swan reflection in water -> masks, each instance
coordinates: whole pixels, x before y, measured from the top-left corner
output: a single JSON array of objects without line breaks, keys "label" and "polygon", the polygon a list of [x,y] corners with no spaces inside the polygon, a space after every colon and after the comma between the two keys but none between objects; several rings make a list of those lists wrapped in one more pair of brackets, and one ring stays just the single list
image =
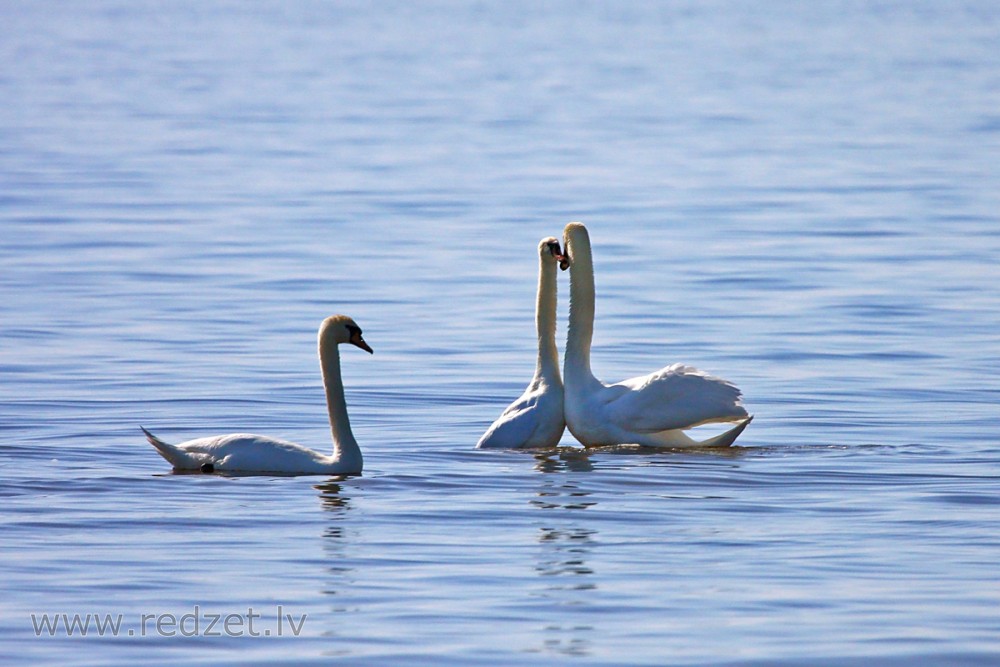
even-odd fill
[{"label": "swan reflection in water", "polygon": [[342,481],[346,478],[339,476],[333,477],[323,483],[313,485],[313,488],[319,491],[319,497],[323,510],[337,514],[343,514],[351,507],[349,497],[345,496],[342,491]]},{"label": "swan reflection in water", "polygon": [[[345,540],[345,530],[343,525],[349,511],[353,508],[350,498],[345,492],[342,482],[346,477],[332,477],[327,481],[313,486],[319,493],[319,500],[328,520],[323,530],[322,548],[325,553],[323,571],[326,576],[320,578],[321,586],[320,592],[325,595],[334,596],[342,596],[344,586],[353,583],[353,573],[356,568],[352,564],[353,560],[347,550],[352,540]],[[342,612],[351,611],[349,607],[340,605],[330,608],[334,612]],[[331,635],[336,635],[335,631],[331,629],[326,632]]]},{"label": "swan reflection in water", "polygon": [[590,459],[590,452],[579,448],[567,447],[560,448],[533,453],[537,462],[534,467],[536,471],[545,473],[578,472],[590,472],[594,470],[594,466]]},{"label": "swan reflection in water", "polygon": [[[544,584],[536,596],[547,603],[542,612],[545,620],[541,628],[542,638],[536,652],[578,657],[590,655],[592,648],[591,636],[596,628],[581,620],[587,618],[592,596],[598,588],[590,557],[599,544],[597,540],[598,531],[586,520],[590,514],[586,510],[598,505],[593,495],[576,480],[560,476],[544,475],[543,483],[529,503],[543,513],[536,540],[540,552],[534,569]],[[593,467],[586,452],[566,448],[565,451],[536,454],[536,469],[546,473],[560,472],[565,473],[590,472]]]}]

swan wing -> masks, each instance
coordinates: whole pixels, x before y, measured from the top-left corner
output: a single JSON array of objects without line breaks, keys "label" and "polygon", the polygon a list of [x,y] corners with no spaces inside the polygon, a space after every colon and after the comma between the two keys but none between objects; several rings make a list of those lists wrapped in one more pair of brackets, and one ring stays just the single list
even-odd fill
[{"label": "swan wing", "polygon": [[627,380],[607,388],[616,391],[606,405],[608,416],[625,430],[650,433],[667,430],[691,428],[706,423],[735,421],[747,418],[748,414],[741,402],[741,391],[733,384],[692,367],[681,364],[674,364],[650,374]]}]

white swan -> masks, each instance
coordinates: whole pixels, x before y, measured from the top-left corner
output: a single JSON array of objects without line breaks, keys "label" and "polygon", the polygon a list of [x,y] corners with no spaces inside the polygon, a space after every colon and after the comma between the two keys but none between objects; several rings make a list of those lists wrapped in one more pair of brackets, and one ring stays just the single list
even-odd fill
[{"label": "white swan", "polygon": [[536,306],[536,328],[538,339],[538,353],[535,374],[524,393],[504,411],[479,440],[476,448],[534,448],[553,447],[557,445],[565,428],[563,409],[563,388],[555,339],[557,297],[556,262],[565,262],[557,238],[549,237],[539,242],[539,273]]},{"label": "white swan", "polygon": [[[741,391],[729,382],[708,375],[693,367],[675,364],[650,374],[608,386],[596,378],[591,372],[590,358],[595,312],[595,295],[592,254],[588,232],[583,224],[576,222],[566,225],[564,232],[564,250],[569,259],[570,277],[570,318],[564,368],[565,392],[565,418],[570,432],[585,446],[628,444],[658,447],[729,446],[753,419],[741,405]],[[698,442],[682,431],[704,423],[741,421],[737,426],[715,437]]]},{"label": "white swan", "polygon": [[164,442],[143,428],[146,438],[176,470],[200,470],[204,472],[218,472],[340,475],[361,474],[363,465],[362,454],[350,428],[341,376],[338,344],[350,343],[370,353],[374,352],[363,339],[361,329],[349,316],[333,315],[324,320],[319,330],[318,349],[333,440],[333,455],[325,455],[293,443],[264,436],[248,434],[233,434],[199,438],[174,445]]}]

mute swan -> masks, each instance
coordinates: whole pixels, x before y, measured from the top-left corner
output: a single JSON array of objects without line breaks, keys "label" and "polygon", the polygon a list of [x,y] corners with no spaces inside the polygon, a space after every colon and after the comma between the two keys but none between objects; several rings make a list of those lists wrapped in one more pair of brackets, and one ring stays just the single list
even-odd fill
[{"label": "mute swan", "polygon": [[555,339],[557,297],[556,262],[565,262],[557,238],[549,237],[541,240],[538,247],[539,259],[539,272],[536,305],[536,328],[538,339],[538,353],[535,374],[524,393],[504,411],[479,440],[476,448],[534,448],[553,447],[558,444],[565,427],[563,411],[563,388]]},{"label": "mute swan", "polygon": [[349,316],[333,315],[324,320],[319,330],[318,349],[333,440],[333,455],[325,455],[293,443],[264,436],[242,433],[200,438],[173,445],[166,443],[141,427],[148,440],[176,470],[200,470],[204,472],[221,472],[342,475],[362,473],[363,463],[362,454],[350,428],[341,376],[338,344],[350,343],[370,353],[374,352],[363,338],[361,329]]},{"label": "mute swan", "polygon": [[[592,254],[588,232],[583,224],[574,221],[566,226],[564,232],[564,249],[569,261],[570,275],[570,316],[564,366],[565,390],[565,418],[570,432],[585,446],[629,444],[657,447],[729,446],[752,420],[741,403],[741,391],[734,385],[689,366],[673,364],[651,374],[608,385],[595,378],[591,370],[590,357],[595,311],[595,295]],[[719,435],[700,442],[682,432],[704,423],[741,421],[735,427]]]}]

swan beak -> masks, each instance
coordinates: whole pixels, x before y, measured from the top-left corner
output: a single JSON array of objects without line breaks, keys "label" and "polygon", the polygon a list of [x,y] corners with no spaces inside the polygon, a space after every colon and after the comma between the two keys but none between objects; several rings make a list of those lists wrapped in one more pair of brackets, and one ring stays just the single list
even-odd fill
[{"label": "swan beak", "polygon": [[373,350],[362,337],[361,332],[355,332],[351,334],[349,342],[363,350],[367,351],[368,353],[373,354]]},{"label": "swan beak", "polygon": [[569,266],[569,257],[563,253],[558,242],[557,241],[553,241],[548,244],[550,252],[556,261],[558,261],[560,269],[565,271]]}]

